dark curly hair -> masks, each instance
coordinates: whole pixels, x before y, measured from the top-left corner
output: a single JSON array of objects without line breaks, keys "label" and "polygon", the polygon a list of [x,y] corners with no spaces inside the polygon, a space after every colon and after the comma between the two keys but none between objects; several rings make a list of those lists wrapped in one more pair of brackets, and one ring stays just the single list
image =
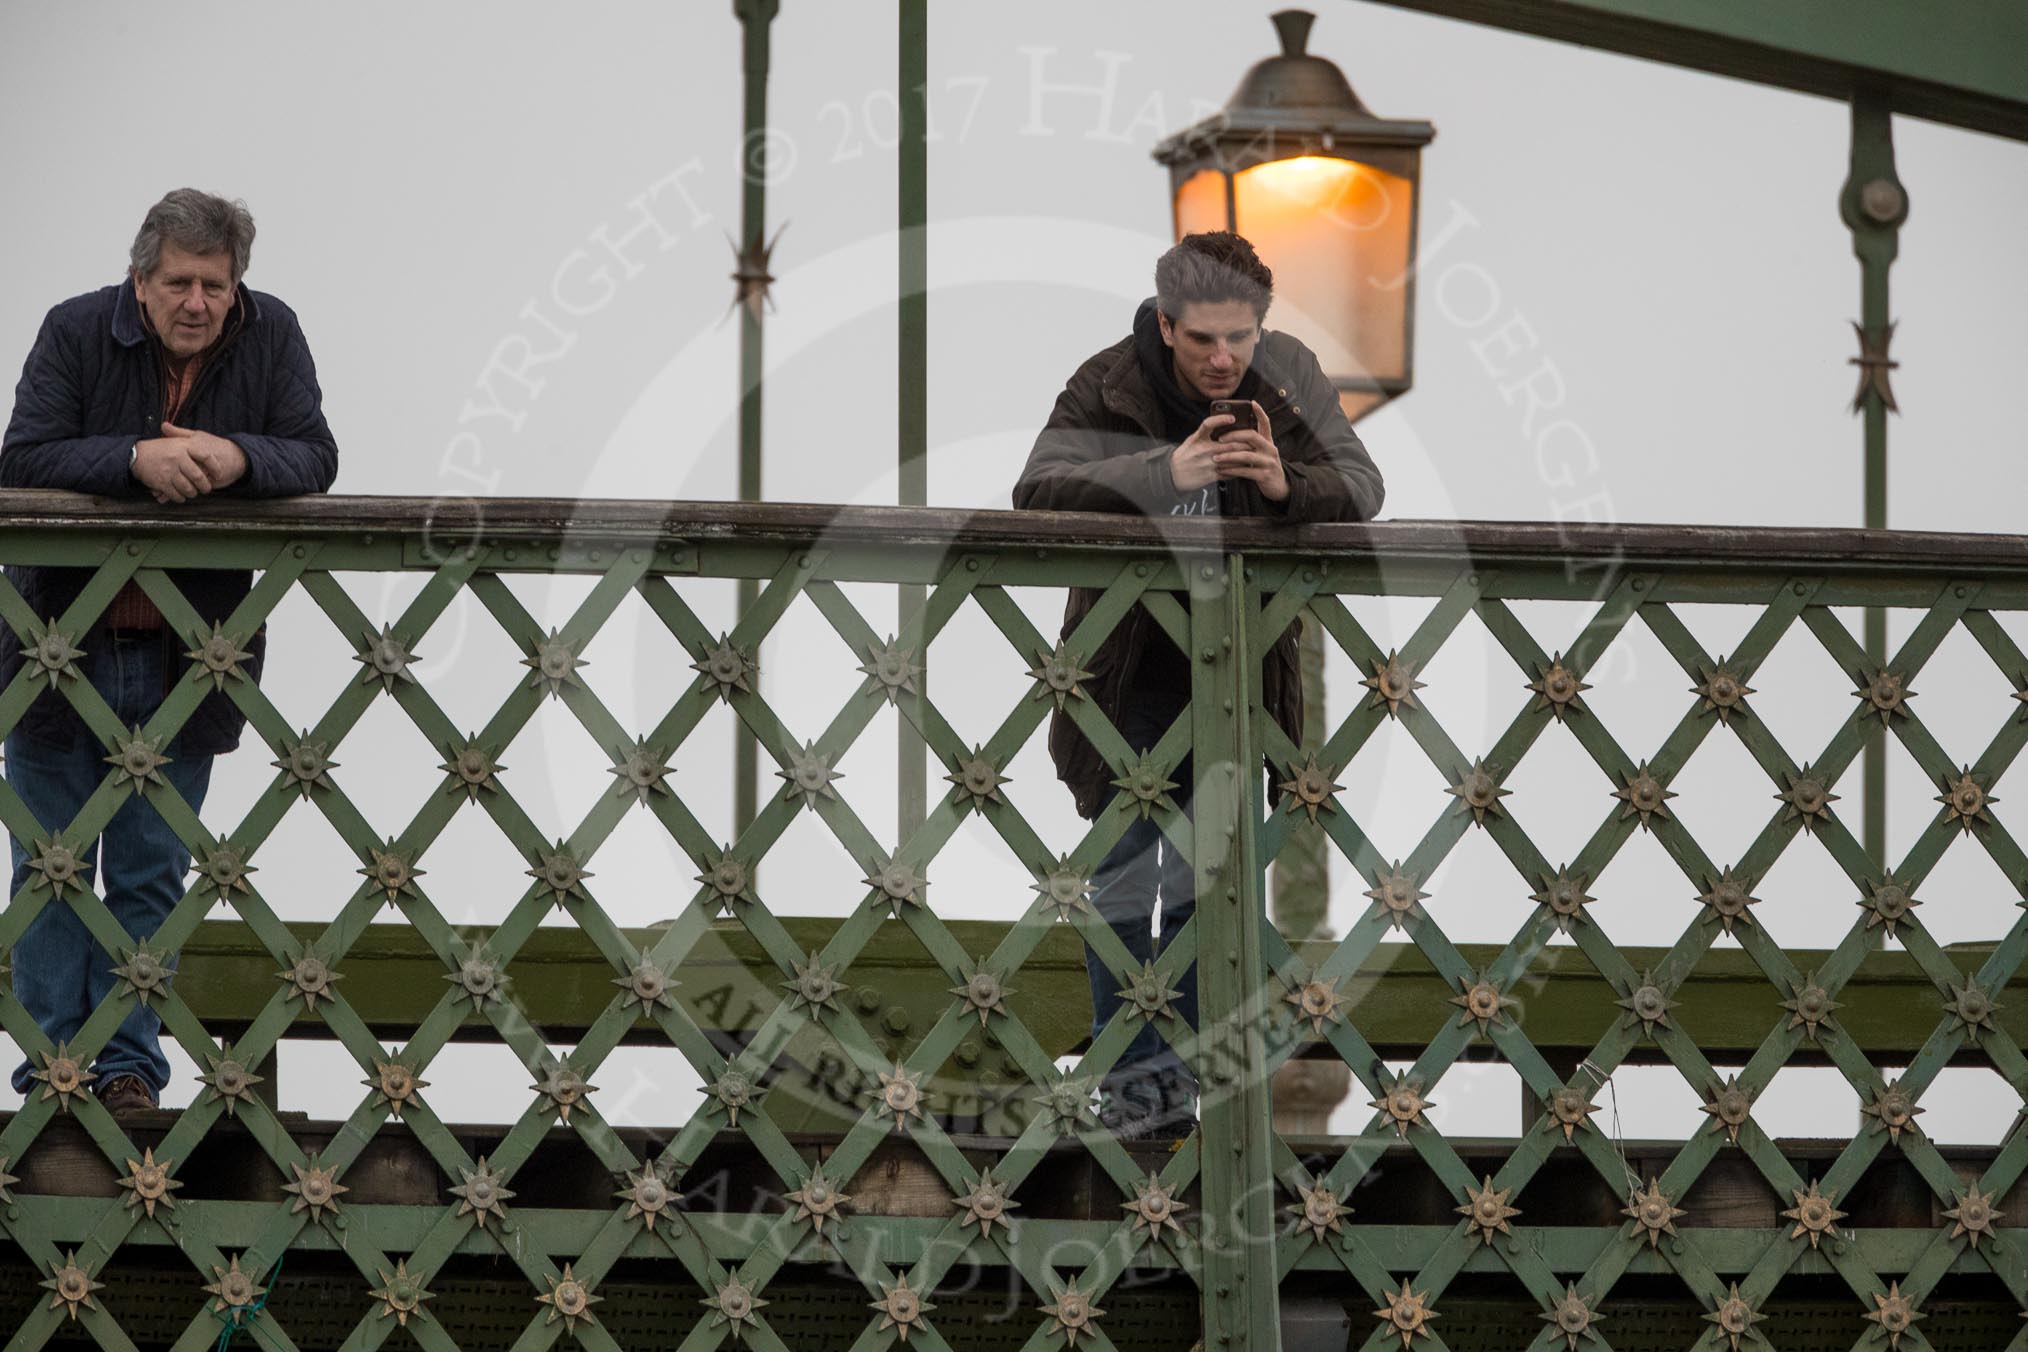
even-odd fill
[{"label": "dark curly hair", "polygon": [[1161,256],[1154,269],[1158,308],[1173,321],[1179,318],[1184,306],[1193,302],[1246,301],[1254,310],[1257,320],[1264,317],[1272,301],[1273,275],[1247,239],[1228,230],[1190,234]]}]

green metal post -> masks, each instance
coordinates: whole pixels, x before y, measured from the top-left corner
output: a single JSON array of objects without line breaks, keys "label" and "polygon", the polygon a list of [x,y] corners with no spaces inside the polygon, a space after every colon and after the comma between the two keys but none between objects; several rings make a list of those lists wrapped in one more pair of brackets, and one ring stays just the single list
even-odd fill
[{"label": "green metal post", "polygon": [[[742,164],[743,182],[740,256],[741,284],[740,327],[740,446],[738,494],[741,501],[761,500],[764,285],[744,276],[757,266],[765,271],[767,82],[770,57],[770,26],[779,11],[779,0],[734,0],[734,11],[743,28],[744,127]],[[743,833],[756,817],[758,802],[757,742],[743,727],[735,731],[734,831]],[[743,620],[758,597],[758,581],[743,578],[737,585],[737,612]],[[756,285],[762,288],[757,294],[748,289]]]},{"label": "green metal post", "polygon": [[1192,557],[1188,562],[1191,590],[1193,809],[1194,865],[1198,898],[1200,1035],[1198,1056],[1203,1142],[1203,1345],[1276,1352],[1280,1349],[1270,1094],[1262,1029],[1268,1013],[1262,979],[1263,869],[1256,840],[1260,793],[1259,757],[1252,744],[1250,704],[1258,664],[1247,642],[1249,604],[1241,555]]},{"label": "green metal post", "polygon": [[[1864,525],[1871,530],[1887,528],[1887,416],[1896,409],[1889,379],[1892,326],[1888,274],[1898,252],[1898,230],[1907,215],[1908,197],[1896,174],[1889,103],[1878,93],[1854,97],[1850,172],[1841,195],[1841,213],[1853,235],[1854,250],[1861,264],[1860,356],[1851,360],[1860,370],[1853,408],[1864,419]],[[1886,869],[1886,729],[1870,729],[1863,748],[1863,841],[1868,854]],[[1864,644],[1868,662],[1877,672],[1887,661],[1885,611],[1871,606],[1864,611]]]},{"label": "green metal post", "polygon": [[[927,116],[927,0],[902,0],[899,16],[900,146],[899,150],[898,445],[899,471],[898,495],[901,505],[925,505],[927,501]],[[906,720],[898,720],[898,821],[900,836],[906,838],[927,816],[926,745]],[[903,585],[898,590],[899,624],[923,604],[925,593],[921,586]],[[926,694],[927,675],[917,681]]]},{"label": "green metal post", "polygon": [[[1294,828],[1273,862],[1272,913],[1278,930],[1294,944],[1321,935],[1327,922],[1329,902],[1329,840],[1320,826],[1305,820]],[[1317,623],[1305,620],[1299,643],[1299,658],[1305,717],[1300,750],[1306,757],[1320,750],[1328,724],[1325,696],[1323,631]]]}]

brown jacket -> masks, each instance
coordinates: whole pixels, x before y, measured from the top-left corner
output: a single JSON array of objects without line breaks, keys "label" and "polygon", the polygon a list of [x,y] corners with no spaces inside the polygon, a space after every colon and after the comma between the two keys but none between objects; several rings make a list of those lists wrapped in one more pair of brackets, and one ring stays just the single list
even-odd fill
[{"label": "brown jacket", "polygon": [[[1132,335],[1084,362],[1066,383],[1012,493],[1015,508],[1163,514],[1176,497],[1158,400],[1142,372]],[[1293,523],[1368,520],[1378,513],[1383,497],[1382,478],[1342,410],[1337,392],[1308,348],[1287,334],[1265,330],[1251,365],[1265,384],[1259,396],[1290,487],[1290,497],[1280,505],[1264,500],[1251,480],[1227,481],[1224,514],[1281,518]],[[1137,606],[1082,664],[1093,676],[1085,687],[1101,712],[1116,723],[1154,621]],[[1079,814],[1094,818],[1110,798],[1114,773],[1064,712],[1052,716],[1050,748],[1060,777],[1072,791]],[[1303,700],[1297,662],[1297,627],[1292,626],[1276,642],[1262,665],[1261,690],[1264,706],[1293,740],[1302,739]],[[1075,587],[1068,598],[1062,633],[1067,636],[1096,602],[1098,591]]]}]

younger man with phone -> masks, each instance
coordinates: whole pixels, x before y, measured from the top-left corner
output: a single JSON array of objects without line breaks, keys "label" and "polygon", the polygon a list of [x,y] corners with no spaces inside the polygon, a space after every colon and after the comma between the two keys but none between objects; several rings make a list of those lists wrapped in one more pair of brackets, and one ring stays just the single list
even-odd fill
[{"label": "younger man with phone", "polygon": [[[1086,360],[1067,381],[1012,493],[1016,508],[1137,513],[1154,516],[1256,516],[1298,522],[1370,520],[1382,504],[1383,484],[1315,356],[1296,338],[1261,327],[1272,300],[1272,274],[1247,240],[1228,231],[1190,235],[1157,260],[1155,297],[1140,304],[1131,335]],[[1195,911],[1193,870],[1150,819],[1133,823],[1092,877],[1094,906],[1139,963],[1160,955]],[[1191,673],[1186,659],[1144,609],[1136,608],[1082,664],[1091,674],[1084,690],[1137,752],[1152,747],[1187,706]],[[1190,1069],[1152,1027],[1143,1028],[1104,1082],[1103,1123],[1125,1138],[1185,1136],[1195,1119],[1197,1083]],[[1082,815],[1093,819],[1112,801],[1117,774],[1060,710],[1049,733],[1052,756]],[[1294,626],[1272,646],[1259,677],[1265,706],[1292,739],[1301,740],[1302,697]],[[1121,1004],[1119,979],[1088,951],[1095,1035]],[[1189,1027],[1197,1027],[1195,970],[1163,973],[1182,994],[1176,1005]],[[1066,637],[1092,607],[1097,592],[1073,588],[1062,627]],[[1190,775],[1188,761],[1170,776],[1183,785],[1170,795],[1188,810]],[[1159,901],[1160,942],[1151,934]]]}]

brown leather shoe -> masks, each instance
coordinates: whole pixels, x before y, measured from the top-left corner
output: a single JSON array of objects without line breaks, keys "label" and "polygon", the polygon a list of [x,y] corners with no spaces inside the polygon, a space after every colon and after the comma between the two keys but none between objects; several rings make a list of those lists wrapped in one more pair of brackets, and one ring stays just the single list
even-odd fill
[{"label": "brown leather shoe", "polygon": [[119,1121],[137,1114],[154,1110],[158,1106],[156,1096],[137,1075],[119,1075],[100,1087],[97,1096],[101,1104]]}]

